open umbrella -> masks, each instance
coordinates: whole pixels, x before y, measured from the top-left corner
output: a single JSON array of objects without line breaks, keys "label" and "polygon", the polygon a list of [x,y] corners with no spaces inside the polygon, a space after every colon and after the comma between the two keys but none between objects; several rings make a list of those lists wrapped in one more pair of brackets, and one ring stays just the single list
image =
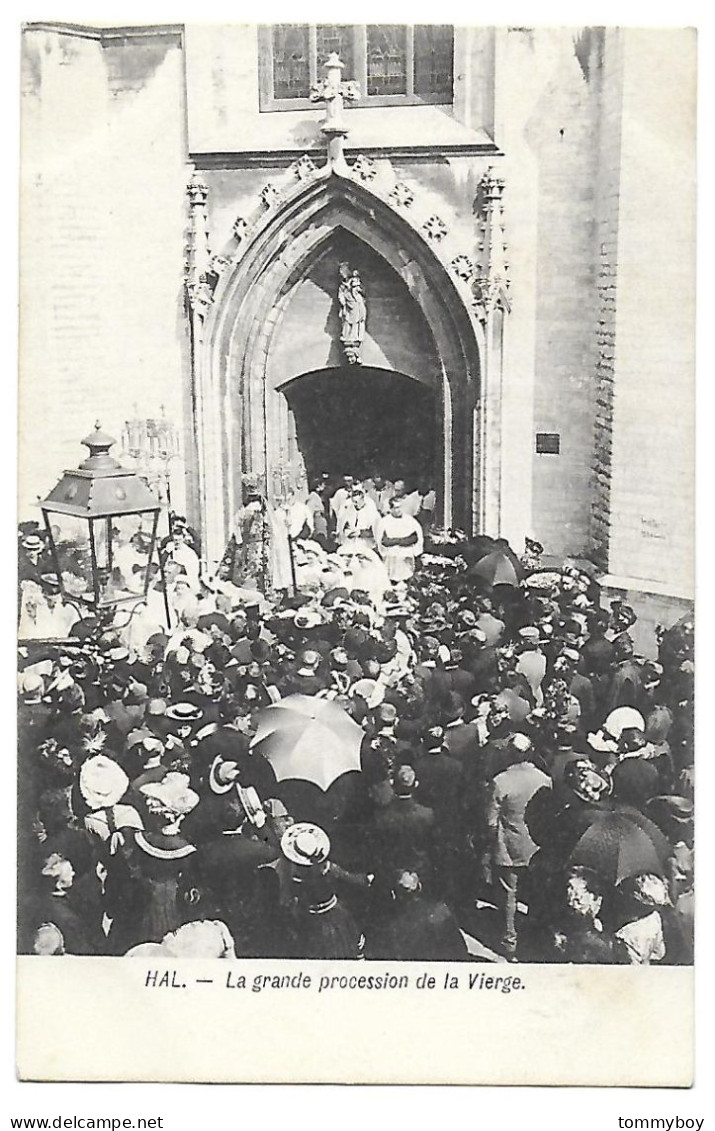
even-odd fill
[{"label": "open umbrella", "polygon": [[618,812],[604,812],[598,815],[578,840],[569,859],[569,864],[589,867],[610,883],[616,885],[626,878],[644,872],[662,875],[665,862],[672,850],[658,829],[651,828],[652,823],[645,818],[637,823],[628,815]]},{"label": "open umbrella", "polygon": [[266,758],[273,768],[277,781],[288,779],[301,779],[316,784],[322,791],[327,791],[333,782],[345,772],[361,770],[360,753],[364,732],[342,708],[330,700],[296,694],[285,698],[261,711],[258,716],[258,725],[250,747]]},{"label": "open umbrella", "polygon": [[482,558],[468,570],[471,575],[479,576],[491,586],[504,585],[518,587],[524,572],[514,553],[506,547],[500,546]]}]

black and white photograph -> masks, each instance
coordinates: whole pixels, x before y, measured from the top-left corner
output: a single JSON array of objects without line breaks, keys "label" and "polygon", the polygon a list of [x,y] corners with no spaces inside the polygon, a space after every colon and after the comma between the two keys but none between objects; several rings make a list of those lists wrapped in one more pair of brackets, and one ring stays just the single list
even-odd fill
[{"label": "black and white photograph", "polygon": [[[694,480],[696,32],[692,29],[425,24],[55,23],[22,25],[18,564],[17,977],[77,978],[100,958],[114,985],[186,987],[187,960],[223,960],[197,981],[256,990],[254,978],[313,977],[314,988],[390,995],[436,965],[438,983],[522,990],[548,966],[672,995],[687,1015],[691,982],[672,980],[694,963]],[[679,1069],[648,1083],[687,1083]]]}]

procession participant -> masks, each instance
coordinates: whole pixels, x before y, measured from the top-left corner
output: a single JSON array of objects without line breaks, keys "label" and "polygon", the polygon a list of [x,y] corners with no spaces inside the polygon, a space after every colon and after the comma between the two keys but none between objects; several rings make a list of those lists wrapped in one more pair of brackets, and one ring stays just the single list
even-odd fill
[{"label": "procession participant", "polygon": [[604,886],[597,874],[586,868],[572,866],[566,874],[564,907],[553,936],[554,954],[550,959],[567,963],[612,964],[617,961],[612,936],[605,932],[599,916],[604,899]]},{"label": "procession participant", "polygon": [[635,659],[633,641],[625,631],[613,639],[613,672],[607,700],[607,708],[612,711],[619,707],[647,708],[647,698],[644,693],[641,669]]},{"label": "procession participant", "polygon": [[476,721],[465,722],[465,704],[461,695],[457,692],[450,692],[441,703],[441,720],[444,731],[444,746],[451,757],[461,763],[464,760],[470,760],[476,753],[479,746],[478,727]]},{"label": "procession participant", "polygon": [[525,677],[532,695],[534,703],[538,707],[543,704],[543,698],[542,684],[546,674],[547,663],[546,657],[541,649],[539,631],[535,626],[525,626],[518,631],[518,656],[515,666],[515,670]]},{"label": "procession participant", "polygon": [[271,925],[274,874],[265,877],[264,869],[280,857],[279,842],[270,815],[270,804],[265,803],[255,788],[245,783],[244,775],[236,762],[222,760],[219,756],[214,762],[198,805],[185,821],[184,832],[198,846],[192,874],[195,885],[192,909],[203,917],[220,913],[225,920],[235,941],[238,955],[242,957],[262,956],[269,941],[267,932]]},{"label": "procession participant", "polygon": [[284,504],[289,538],[294,540],[310,538],[314,531],[313,516],[313,511],[306,503],[299,499],[295,491],[291,490],[287,494]]},{"label": "procession participant", "polygon": [[373,959],[408,961],[466,961],[469,957],[466,944],[453,913],[445,903],[438,899],[431,899],[424,895],[420,877],[415,871],[400,871],[392,885],[395,900],[373,929],[368,929],[366,939],[366,958]]},{"label": "procession participant", "polygon": [[495,776],[491,784],[487,812],[487,821],[492,837],[492,859],[502,918],[502,943],[506,957],[514,960],[518,941],[516,919],[517,903],[519,883],[538,847],[531,836],[525,820],[526,809],[533,796],[542,789],[551,789],[551,779],[532,763],[533,746],[525,736],[515,735],[509,746],[511,765]]},{"label": "procession participant", "polygon": [[414,768],[409,765],[402,765],[394,773],[392,801],[376,812],[374,817],[375,843],[373,847],[375,870],[386,874],[401,868],[418,870],[427,884],[432,880],[435,842],[435,817],[434,810],[417,802],[415,797],[419,784]]},{"label": "procession participant", "polygon": [[143,828],[143,819],[129,796],[129,778],[120,765],[105,755],[97,755],[83,762],[79,775],[79,795],[85,807],[84,827],[94,845],[97,857],[107,863],[107,858],[116,854],[125,846],[132,832]]},{"label": "procession participant", "polygon": [[288,943],[286,956],[319,959],[354,959],[362,957],[364,938],[354,920],[335,890],[335,871],[329,859],[330,839],[323,829],[307,821],[293,825],[284,832],[280,844],[283,855],[293,866],[294,897],[291,916],[292,936]]},{"label": "procession participant", "polygon": [[159,943],[149,942],[138,944],[127,951],[126,957],[203,958],[229,960],[236,960],[236,954],[234,941],[225,923],[219,920],[200,919],[190,922],[167,934]]},{"label": "procession participant", "polygon": [[633,965],[649,965],[666,960],[667,951],[664,927],[664,914],[671,905],[666,884],[662,877],[646,873],[626,878],[619,886],[619,893],[624,905],[621,914],[621,925],[615,930],[614,935],[619,961]]},{"label": "procession participant", "polygon": [[434,523],[435,517],[437,498],[436,493],[428,477],[422,477],[418,486],[421,502],[420,509],[416,517],[425,532]]},{"label": "procession participant", "polygon": [[378,551],[384,559],[389,579],[393,583],[409,580],[414,574],[417,560],[423,551],[423,535],[421,527],[415,518],[403,512],[403,504],[401,496],[395,495],[390,501],[389,514],[379,520],[376,533]]},{"label": "procession participant", "polygon": [[458,799],[462,784],[463,770],[462,764],[447,745],[447,732],[444,727],[435,726],[427,728],[421,750],[412,763],[420,784],[415,795],[417,802],[433,810],[441,840],[455,836],[459,820]]},{"label": "procession participant", "polygon": [[366,481],[365,486],[368,497],[375,505],[380,516],[384,516],[389,511],[389,502],[394,492],[394,488],[391,482],[381,473],[375,472],[370,481]]},{"label": "procession participant", "polygon": [[328,517],[326,509],[326,482],[323,477],[312,480],[306,504],[311,516],[311,522],[312,536],[323,549],[327,549],[328,527]]},{"label": "procession participant", "polygon": [[41,586],[43,577],[54,572],[52,560],[44,537],[35,529],[26,533],[20,540],[18,550],[18,583],[33,581],[37,586]]},{"label": "procession participant", "polygon": [[401,498],[401,513],[408,516],[416,519],[422,504],[422,498],[418,491],[414,489],[411,483],[408,485],[405,479],[395,480],[394,487],[394,497]]},{"label": "procession participant", "polygon": [[376,532],[379,519],[379,513],[375,504],[366,494],[362,485],[358,484],[353,487],[350,495],[341,508],[337,516],[336,531],[336,536],[341,546],[349,542],[359,542],[372,549],[376,546]]},{"label": "procession participant", "polygon": [[375,551],[361,543],[349,541],[338,549],[336,556],[341,562],[345,584],[352,590],[360,590],[366,592],[378,611],[382,611],[384,594],[390,585],[389,573],[384,563]]},{"label": "procession participant", "polygon": [[346,475],[342,477],[341,484],[331,497],[329,501],[329,507],[333,528],[336,524],[341,510],[349,498],[355,484],[354,476]]},{"label": "procession participant", "polygon": [[37,895],[25,902],[21,900],[19,911],[19,952],[27,954],[60,954],[89,955],[102,953],[102,938],[98,917],[91,918],[86,905],[79,900],[74,889],[75,871],[70,861],[57,851],[41,855],[38,871]]},{"label": "procession participant", "polygon": [[192,917],[189,901],[184,899],[184,876],[196,849],[181,833],[181,824],[184,818],[199,802],[199,797],[189,786],[189,777],[179,773],[168,773],[161,781],[144,784],[141,789],[148,815],[145,828],[134,833],[125,850],[127,870],[115,883],[111,904],[112,923],[107,937],[113,953],[124,954],[132,946],[144,941],[158,941]]},{"label": "procession participant", "polygon": [[174,562],[181,569],[188,579],[188,583],[193,593],[198,593],[200,586],[200,561],[196,551],[192,548],[187,530],[180,526],[175,526],[172,533],[171,539],[164,544],[163,551],[166,561]]}]

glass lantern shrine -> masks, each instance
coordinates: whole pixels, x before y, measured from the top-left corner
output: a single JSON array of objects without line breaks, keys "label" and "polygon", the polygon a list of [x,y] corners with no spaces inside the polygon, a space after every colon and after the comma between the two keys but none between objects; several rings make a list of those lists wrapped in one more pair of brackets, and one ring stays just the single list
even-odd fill
[{"label": "glass lantern shrine", "polygon": [[[96,613],[119,606],[146,602],[152,581],[157,571],[163,583],[163,567],[160,556],[154,561],[160,505],[144,480],[135,472],[122,467],[108,452],[116,441],[102,432],[98,422],[93,433],[81,441],[89,450],[89,456],[74,470],[67,470],[49,495],[40,503],[56,573],[63,597]],[[163,584],[165,616],[170,624],[166,588]]]}]

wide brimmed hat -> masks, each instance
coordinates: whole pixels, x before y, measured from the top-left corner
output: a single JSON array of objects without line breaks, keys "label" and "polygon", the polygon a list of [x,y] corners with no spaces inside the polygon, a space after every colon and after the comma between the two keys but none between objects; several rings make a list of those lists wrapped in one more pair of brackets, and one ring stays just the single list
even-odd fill
[{"label": "wide brimmed hat", "polygon": [[304,629],[310,629],[322,624],[322,620],[317,611],[309,608],[305,608],[297,611],[294,618],[295,628]]},{"label": "wide brimmed hat", "polygon": [[200,721],[203,717],[201,709],[194,704],[185,702],[180,702],[167,707],[164,713],[166,718],[183,723],[191,723]]},{"label": "wide brimmed hat", "polygon": [[321,604],[326,607],[334,607],[341,604],[345,604],[349,598],[349,591],[344,587],[336,587],[326,592],[322,599]]},{"label": "wide brimmed hat", "polygon": [[567,765],[564,771],[564,784],[580,799],[586,802],[596,802],[609,795],[612,789],[612,779],[608,774],[598,769],[596,765],[586,758],[580,758]]},{"label": "wide brimmed hat", "polygon": [[129,785],[128,777],[120,765],[112,759],[100,754],[86,760],[80,769],[79,784],[81,795],[90,809],[97,810],[116,805],[124,795]]},{"label": "wide brimmed hat", "polygon": [[157,717],[161,717],[166,714],[167,704],[165,700],[160,698],[153,698],[148,701],[146,708],[146,715]]},{"label": "wide brimmed hat", "polygon": [[613,739],[619,740],[623,731],[629,729],[636,729],[645,733],[646,724],[642,714],[633,707],[624,706],[615,709],[607,716],[603,728]]},{"label": "wide brimmed hat", "polygon": [[527,641],[533,641],[538,642],[540,638],[539,630],[536,626],[528,625],[518,629],[518,634],[521,639]]},{"label": "wide brimmed hat", "polygon": [[383,702],[385,694],[385,686],[377,681],[369,678],[364,678],[355,682],[350,688],[348,692],[350,697],[358,696],[364,700],[369,708],[373,709],[379,706]]},{"label": "wide brimmed hat", "polygon": [[41,695],[44,691],[44,680],[37,672],[28,670],[19,677],[18,684],[18,688],[21,695],[26,696],[32,696]]},{"label": "wide brimmed hat", "polygon": [[23,538],[22,543],[23,548],[29,551],[41,551],[44,547],[45,543],[42,537],[36,534],[30,534]]},{"label": "wide brimmed hat", "polygon": [[140,787],[140,792],[148,798],[153,799],[176,816],[184,815],[192,811],[199,802],[199,795],[190,788],[188,775],[176,772],[170,772],[160,781],[147,783]]},{"label": "wide brimmed hat", "polygon": [[283,855],[292,863],[303,866],[319,865],[327,861],[330,851],[330,840],[326,832],[318,826],[308,822],[301,822],[293,825],[284,832],[280,844]]}]

